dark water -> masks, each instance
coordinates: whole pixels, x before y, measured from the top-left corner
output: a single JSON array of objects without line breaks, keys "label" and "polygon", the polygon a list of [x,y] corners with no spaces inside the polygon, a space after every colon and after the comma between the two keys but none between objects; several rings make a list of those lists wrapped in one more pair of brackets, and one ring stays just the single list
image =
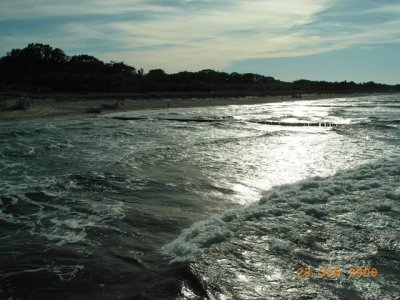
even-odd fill
[{"label": "dark water", "polygon": [[[38,120],[0,125],[0,299],[324,299],[397,299],[399,293],[400,127],[400,96],[374,96],[360,98],[294,102],[263,105],[144,111],[89,118]],[[350,268],[378,269],[379,276],[349,279]],[[341,278],[317,278],[324,267],[341,269]],[[298,279],[296,271],[302,267],[312,267],[314,277]]]}]

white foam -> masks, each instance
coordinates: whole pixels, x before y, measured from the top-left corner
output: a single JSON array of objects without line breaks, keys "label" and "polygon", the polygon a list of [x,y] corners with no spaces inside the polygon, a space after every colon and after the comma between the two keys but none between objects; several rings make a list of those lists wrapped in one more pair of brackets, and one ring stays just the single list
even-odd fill
[{"label": "white foam", "polygon": [[[174,262],[190,262],[195,276],[200,280],[210,299],[219,299],[221,295],[229,299],[346,299],[356,294],[359,299],[391,299],[400,292],[395,267],[400,249],[400,204],[396,196],[400,179],[400,159],[381,161],[363,166],[350,171],[340,172],[333,176],[325,178],[312,178],[298,183],[276,187],[267,192],[257,204],[223,213],[208,220],[196,223],[190,228],[183,231],[179,237],[163,248],[163,252]],[[378,278],[349,279],[349,269],[363,266],[370,268],[374,267],[374,262],[380,262]],[[343,273],[340,279],[331,280],[318,278],[324,267],[335,267],[340,269]],[[310,279],[299,279],[296,274],[298,267],[312,267],[314,277]],[[396,258],[392,259],[384,253],[392,253]]]},{"label": "white foam", "polygon": [[261,198],[258,204],[252,205],[242,209],[233,210],[204,221],[193,224],[189,229],[185,229],[178,238],[163,248],[163,252],[170,257],[173,262],[193,260],[196,255],[218,244],[225,242],[242,231],[243,226],[262,226],[263,222],[273,224],[274,228],[285,238],[284,242],[277,240],[271,240],[272,248],[280,249],[291,248],[288,242],[296,239],[301,231],[297,230],[300,225],[296,218],[306,222],[322,223],[327,220],[346,221],[348,226],[358,226],[370,230],[375,238],[389,235],[400,229],[400,221],[386,213],[393,212],[398,216],[400,208],[399,203],[398,182],[400,182],[400,159],[375,162],[350,171],[338,172],[335,176],[324,178],[316,177],[293,184],[274,187]]}]

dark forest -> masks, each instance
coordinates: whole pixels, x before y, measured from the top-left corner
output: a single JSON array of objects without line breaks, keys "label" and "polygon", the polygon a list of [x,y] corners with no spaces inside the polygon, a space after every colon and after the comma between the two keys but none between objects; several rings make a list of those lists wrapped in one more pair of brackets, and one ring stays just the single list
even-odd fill
[{"label": "dark forest", "polygon": [[256,95],[275,95],[311,93],[343,93],[400,92],[400,85],[388,85],[371,82],[359,83],[345,81],[341,82],[312,81],[303,79],[292,82],[285,82],[270,77],[252,73],[240,74],[235,72],[230,74],[209,69],[196,72],[183,71],[175,74],[168,74],[161,69],[156,69],[146,72],[124,63],[112,61],[106,64],[95,57],[88,55],[67,56],[61,49],[38,43],[33,43],[22,49],[13,49],[0,59],[0,91],[23,91],[44,93],[53,92],[82,93],[179,93],[185,94],[200,93],[207,95],[220,95],[225,94],[231,96]]}]

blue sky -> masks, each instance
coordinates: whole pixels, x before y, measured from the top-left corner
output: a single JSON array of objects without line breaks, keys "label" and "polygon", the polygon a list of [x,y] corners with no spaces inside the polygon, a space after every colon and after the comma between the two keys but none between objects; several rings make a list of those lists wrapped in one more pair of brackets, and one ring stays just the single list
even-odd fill
[{"label": "blue sky", "polygon": [[69,0],[2,0],[0,14],[0,56],[13,48],[21,48],[32,42],[39,42],[63,49],[68,54],[90,54],[106,61],[123,61],[138,68],[150,69],[162,68],[168,72],[187,70],[195,71],[207,68],[230,72],[252,72],[290,81],[303,78],[316,80],[351,81],[361,82],[371,81],[400,84],[400,0],[243,0],[91,0],[87,1]]}]

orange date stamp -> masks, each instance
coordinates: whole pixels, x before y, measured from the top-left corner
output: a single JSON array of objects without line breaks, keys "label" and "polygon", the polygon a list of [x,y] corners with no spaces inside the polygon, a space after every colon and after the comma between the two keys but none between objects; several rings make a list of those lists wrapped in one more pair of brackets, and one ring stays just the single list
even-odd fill
[{"label": "orange date stamp", "polygon": [[[336,278],[338,279],[342,277],[343,273],[340,268],[332,267],[323,267],[320,271],[314,272],[311,267],[304,268],[297,268],[297,277],[300,279],[304,278],[309,279],[315,276],[315,272],[319,278],[329,278],[331,279]],[[362,267],[358,268],[349,268],[348,273],[348,279],[365,278],[377,278],[379,274],[377,268],[365,268]]]}]

